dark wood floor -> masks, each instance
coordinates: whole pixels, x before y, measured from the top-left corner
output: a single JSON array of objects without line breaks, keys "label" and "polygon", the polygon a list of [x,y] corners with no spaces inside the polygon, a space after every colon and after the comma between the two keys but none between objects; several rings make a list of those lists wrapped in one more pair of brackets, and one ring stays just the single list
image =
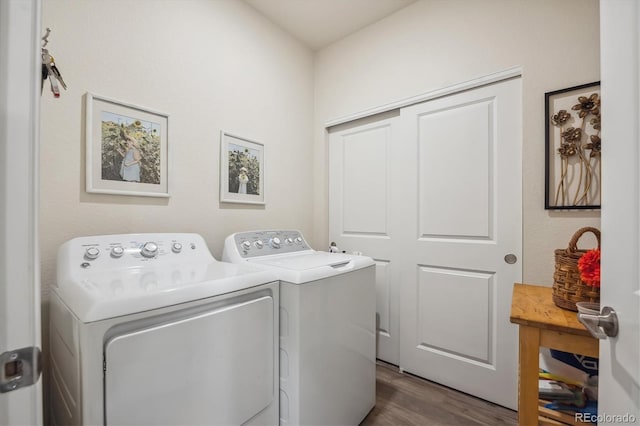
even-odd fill
[{"label": "dark wood floor", "polygon": [[378,362],[377,369],[377,375],[376,406],[360,425],[363,426],[386,425],[398,426],[403,425],[517,425],[517,413],[511,410],[417,377],[409,374],[401,374],[396,366]]}]

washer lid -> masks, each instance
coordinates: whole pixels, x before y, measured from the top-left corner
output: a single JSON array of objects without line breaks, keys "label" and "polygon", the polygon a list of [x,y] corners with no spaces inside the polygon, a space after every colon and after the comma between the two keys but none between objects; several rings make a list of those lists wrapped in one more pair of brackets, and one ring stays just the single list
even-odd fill
[{"label": "washer lid", "polygon": [[80,320],[85,323],[156,309],[238,291],[278,280],[273,271],[259,269],[245,265],[214,261],[207,263],[197,263],[168,266],[126,268],[108,271],[98,271],[94,274],[89,273],[79,281],[68,280],[60,283],[53,289]]},{"label": "washer lid", "polygon": [[259,266],[266,269],[272,269],[277,271],[278,278],[284,281],[300,284],[341,274],[366,267],[375,264],[370,257],[343,254],[339,253],[315,252],[317,251],[309,252],[302,254],[267,256],[259,258],[248,259],[247,264]]}]

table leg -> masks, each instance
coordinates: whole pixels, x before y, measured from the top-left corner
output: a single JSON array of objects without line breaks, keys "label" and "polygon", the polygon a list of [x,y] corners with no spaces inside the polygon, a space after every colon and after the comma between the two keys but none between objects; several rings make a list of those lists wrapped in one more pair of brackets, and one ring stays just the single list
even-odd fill
[{"label": "table leg", "polygon": [[538,424],[538,386],[540,331],[538,328],[520,325],[519,330],[519,388],[518,411],[518,421],[520,426],[532,426]]}]

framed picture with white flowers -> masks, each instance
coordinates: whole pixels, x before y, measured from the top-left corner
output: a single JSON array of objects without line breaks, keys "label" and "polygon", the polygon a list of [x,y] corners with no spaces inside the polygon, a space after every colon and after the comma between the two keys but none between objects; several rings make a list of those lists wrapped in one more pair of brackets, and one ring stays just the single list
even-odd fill
[{"label": "framed picture with white flowers", "polygon": [[265,205],[265,170],[264,147],[262,143],[223,131],[221,131],[220,202]]},{"label": "framed picture with white flowers", "polygon": [[602,176],[601,159],[601,110],[600,81],[545,93],[545,128],[546,132],[545,163],[545,209],[558,210],[599,209],[601,201],[601,180]]}]

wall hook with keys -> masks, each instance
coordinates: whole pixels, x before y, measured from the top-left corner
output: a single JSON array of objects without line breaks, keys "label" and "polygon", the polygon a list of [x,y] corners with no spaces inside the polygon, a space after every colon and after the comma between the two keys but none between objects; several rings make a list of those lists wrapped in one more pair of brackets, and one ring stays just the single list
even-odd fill
[{"label": "wall hook with keys", "polygon": [[49,80],[52,93],[56,98],[60,96],[59,84],[66,90],[67,86],[60,72],[55,63],[54,58],[45,47],[49,42],[48,38],[51,32],[51,28],[46,28],[46,33],[42,38],[43,42],[41,55],[42,59],[41,74],[42,78],[41,85],[41,93],[43,89],[45,80]]}]

